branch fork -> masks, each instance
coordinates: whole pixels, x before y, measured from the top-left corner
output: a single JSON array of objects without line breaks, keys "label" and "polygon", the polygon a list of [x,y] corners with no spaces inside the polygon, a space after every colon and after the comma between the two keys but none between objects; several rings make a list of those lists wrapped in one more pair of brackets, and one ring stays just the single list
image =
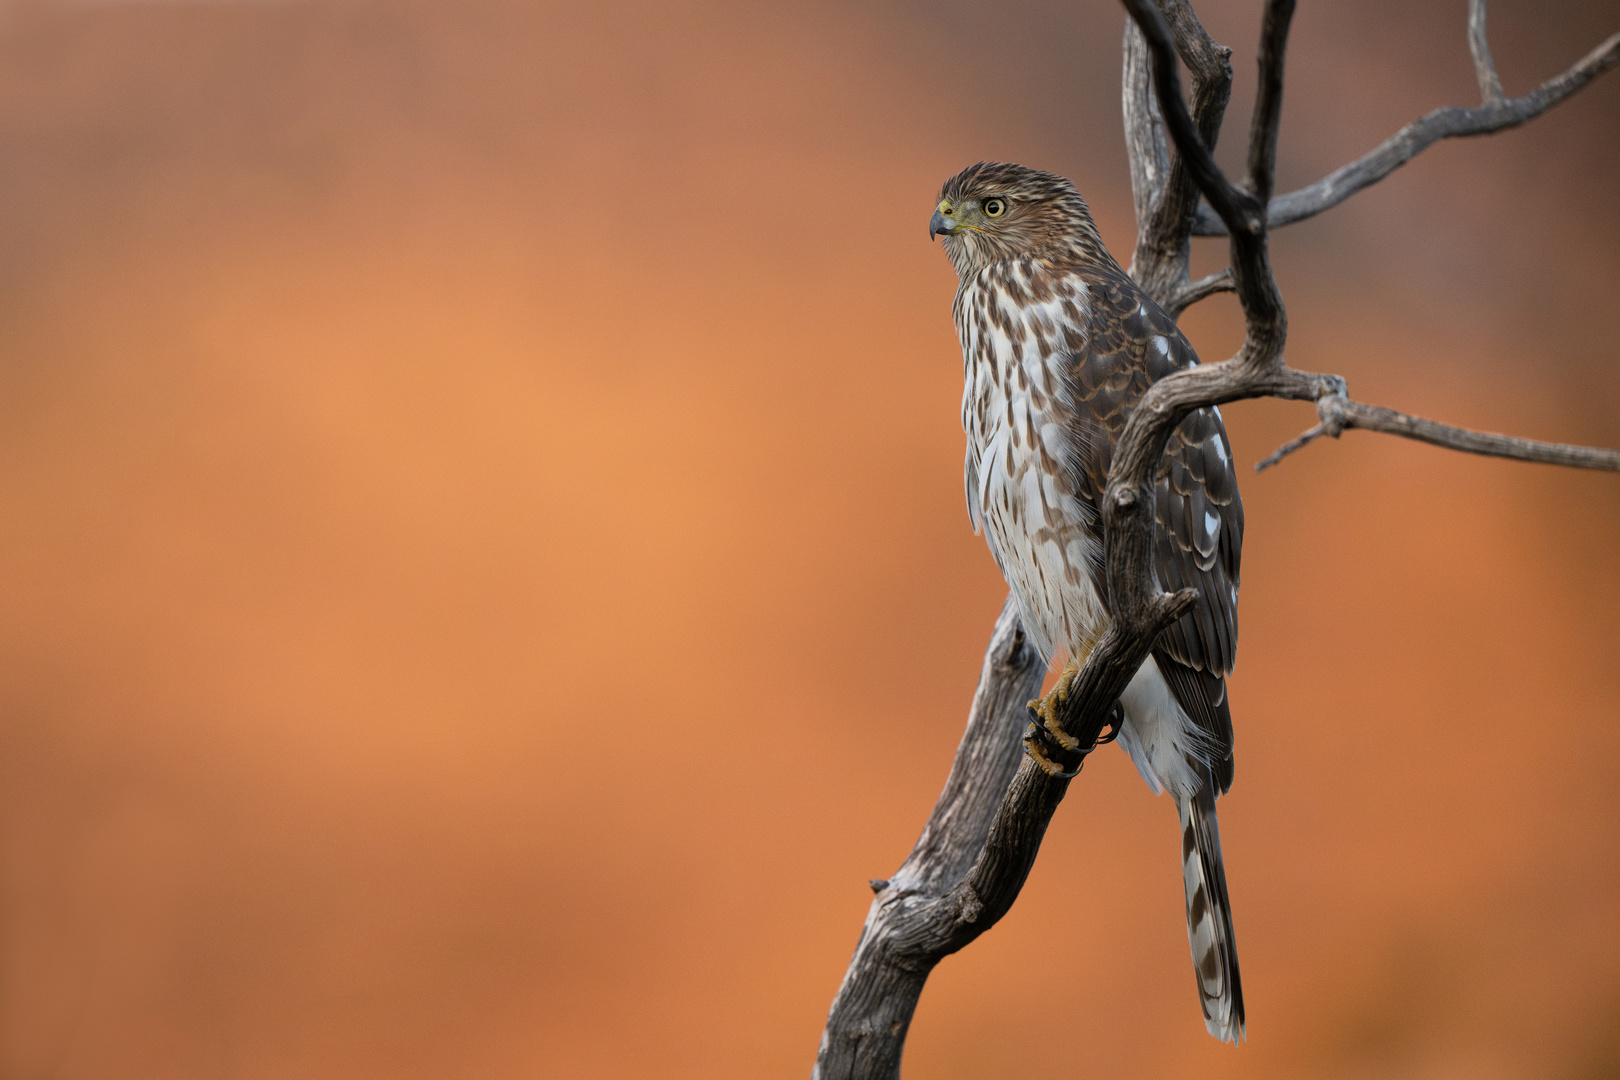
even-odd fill
[{"label": "branch fork", "polygon": [[1317,400],[1318,423],[1279,448],[1270,455],[1256,464],[1254,468],[1257,473],[1278,463],[1286,456],[1302,448],[1323,435],[1337,439],[1346,426],[1347,416],[1344,407],[1348,400],[1342,392],[1326,395]]}]

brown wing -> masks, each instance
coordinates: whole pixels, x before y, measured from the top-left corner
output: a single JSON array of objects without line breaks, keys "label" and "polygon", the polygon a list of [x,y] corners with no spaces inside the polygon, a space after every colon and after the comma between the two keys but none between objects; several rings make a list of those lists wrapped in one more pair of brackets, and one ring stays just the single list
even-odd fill
[{"label": "brown wing", "polygon": [[[1224,680],[1234,665],[1237,636],[1237,598],[1244,519],[1229,442],[1219,413],[1213,407],[1189,414],[1172,435],[1156,487],[1155,569],[1163,589],[1197,588],[1200,598],[1191,611],[1162,634],[1153,653],[1181,707],[1227,752],[1216,764],[1216,784],[1223,793],[1231,784],[1232,727]],[[1075,358],[1071,388],[1077,404],[1075,466],[1081,493],[1093,506],[1100,506],[1114,447],[1135,404],[1153,381],[1199,361],[1172,319],[1115,266],[1083,270],[1090,292],[1091,314],[1086,354]],[[1109,601],[1100,567],[1092,567],[1093,580],[1105,604]]]}]

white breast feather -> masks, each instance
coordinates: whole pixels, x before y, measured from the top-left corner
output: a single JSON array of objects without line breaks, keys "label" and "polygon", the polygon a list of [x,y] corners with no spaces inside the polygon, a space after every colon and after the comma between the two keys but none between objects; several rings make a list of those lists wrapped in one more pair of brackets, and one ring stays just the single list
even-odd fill
[{"label": "white breast feather", "polygon": [[1083,320],[1088,303],[1083,281],[1066,277],[1054,297],[1013,307],[996,275],[1005,274],[1027,289],[1027,271],[1017,264],[990,268],[966,285],[957,299],[957,321],[964,354],[963,426],[967,436],[965,483],[969,513],[976,532],[982,530],[993,555],[1019,601],[1026,632],[1047,659],[1075,649],[1089,649],[1106,620],[1086,571],[1096,548],[1086,529],[1094,511],[1077,497],[1069,465],[1073,451],[1066,421],[1073,407],[1064,370],[1076,360],[1065,349],[1065,334],[1084,336],[1084,325],[1074,325],[1070,312],[1078,309]]}]

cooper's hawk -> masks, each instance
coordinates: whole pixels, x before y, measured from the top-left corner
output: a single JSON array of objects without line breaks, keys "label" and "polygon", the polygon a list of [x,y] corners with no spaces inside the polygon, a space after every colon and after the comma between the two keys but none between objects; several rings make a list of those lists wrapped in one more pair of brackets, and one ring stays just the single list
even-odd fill
[{"label": "cooper's hawk", "polygon": [[[945,182],[929,231],[940,236],[960,279],[953,310],[964,355],[965,494],[975,531],[981,530],[1018,603],[1026,633],[1049,661],[1066,653],[1068,661],[1053,692],[1034,706],[1048,717],[1109,620],[1099,509],[1114,446],[1134,405],[1153,381],[1199,361],[1172,318],[1143,293],[1106,250],[1081,194],[1063,177],[1012,164],[979,163]],[[1180,813],[1188,930],[1206,1026],[1215,1037],[1234,1042],[1244,1034],[1244,1010],[1216,816],[1215,798],[1229,789],[1233,774],[1233,734],[1224,678],[1233,668],[1243,515],[1228,440],[1218,409],[1189,414],[1171,438],[1156,489],[1155,570],[1163,589],[1197,588],[1196,607],[1163,634],[1119,701],[1125,714],[1117,737],[1153,791],[1170,791]]]}]

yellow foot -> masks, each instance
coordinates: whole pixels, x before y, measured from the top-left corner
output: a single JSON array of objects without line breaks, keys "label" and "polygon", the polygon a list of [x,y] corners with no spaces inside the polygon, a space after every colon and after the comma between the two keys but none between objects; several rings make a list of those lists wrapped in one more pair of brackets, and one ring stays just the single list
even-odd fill
[{"label": "yellow foot", "polygon": [[1032,723],[1027,729],[1023,742],[1027,754],[1043,771],[1052,776],[1070,778],[1078,774],[1078,767],[1070,769],[1058,762],[1052,760],[1045,751],[1039,738],[1040,730]]},{"label": "yellow foot", "polygon": [[1055,742],[1065,750],[1079,749],[1079,741],[1065,733],[1058,722],[1056,713],[1058,705],[1066,700],[1074,679],[1078,674],[1084,658],[1078,659],[1071,655],[1050,692],[1042,698],[1028,702],[1028,707]]}]

